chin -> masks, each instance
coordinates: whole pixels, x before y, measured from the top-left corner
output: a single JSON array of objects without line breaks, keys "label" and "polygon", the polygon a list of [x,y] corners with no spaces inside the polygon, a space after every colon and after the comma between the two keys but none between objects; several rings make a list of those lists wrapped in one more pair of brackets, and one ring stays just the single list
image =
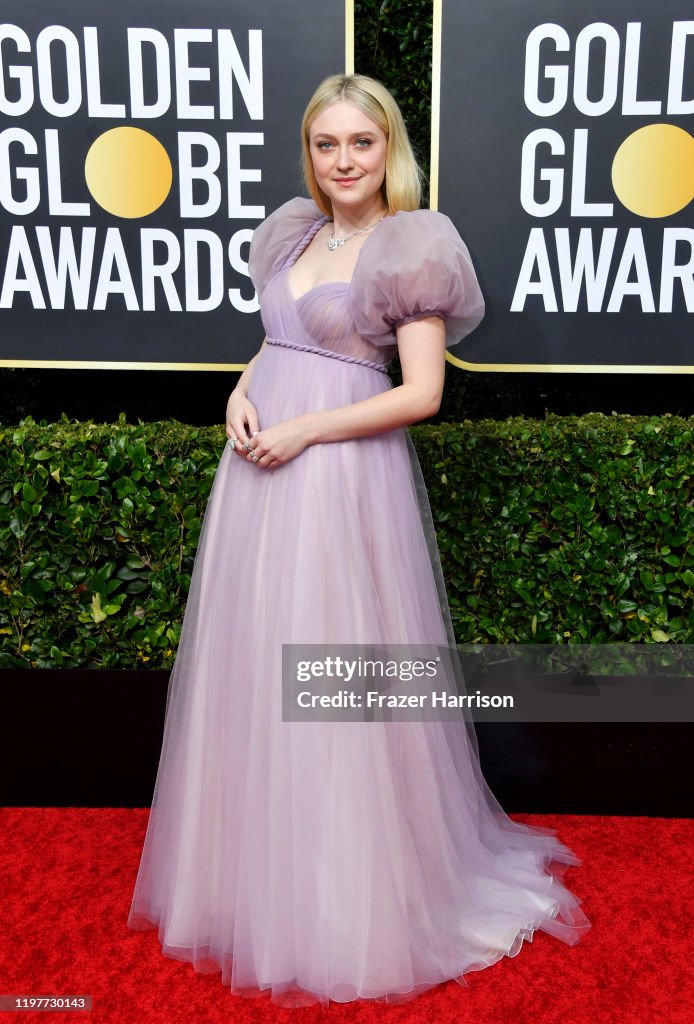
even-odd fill
[{"label": "chin", "polygon": [[351,201],[362,203],[372,198],[376,193],[366,191],[361,187],[354,187],[347,189],[343,189],[338,186],[330,195],[340,201],[348,202]]}]

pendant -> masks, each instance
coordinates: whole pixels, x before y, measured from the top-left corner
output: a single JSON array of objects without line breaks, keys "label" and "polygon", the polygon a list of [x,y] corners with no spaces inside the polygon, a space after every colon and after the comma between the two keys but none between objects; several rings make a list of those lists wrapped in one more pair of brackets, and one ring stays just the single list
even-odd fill
[{"label": "pendant", "polygon": [[345,238],[336,238],[332,237],[328,240],[327,244],[330,251],[333,252],[340,246],[344,245],[346,240]]}]

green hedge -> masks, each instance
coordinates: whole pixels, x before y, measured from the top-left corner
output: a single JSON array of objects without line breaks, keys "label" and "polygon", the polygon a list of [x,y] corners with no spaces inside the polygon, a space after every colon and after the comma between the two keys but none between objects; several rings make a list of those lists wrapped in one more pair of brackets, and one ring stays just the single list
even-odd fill
[{"label": "green hedge", "polygon": [[611,642],[694,642],[694,503],[692,495],[694,418],[611,416],[595,413],[574,418],[547,414],[543,421],[516,417],[501,421],[465,421],[458,427],[436,426],[420,431],[415,439],[430,494],[458,642],[604,643]]},{"label": "green hedge", "polygon": [[[410,428],[429,489],[458,642],[598,643],[613,640],[694,643],[694,516],[692,490],[694,419],[590,415],[578,418],[515,419]],[[0,430],[0,667],[170,667],[174,659],[203,513],[225,440],[223,427],[191,427],[172,421],[128,425],[123,414],[117,424],[25,421]]]}]

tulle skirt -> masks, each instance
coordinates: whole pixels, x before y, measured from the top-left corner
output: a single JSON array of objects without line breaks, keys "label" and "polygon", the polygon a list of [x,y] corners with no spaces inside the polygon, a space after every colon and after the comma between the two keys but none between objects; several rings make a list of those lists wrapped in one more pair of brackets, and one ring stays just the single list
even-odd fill
[{"label": "tulle skirt", "polygon": [[[281,1007],[365,999],[402,1002],[448,979],[466,985],[464,975],[516,954],[538,928],[571,945],[591,926],[576,897],[560,881],[567,866],[581,863],[552,830],[516,823],[505,814],[482,777],[474,728],[469,721],[282,721],[282,644],[455,644],[431,515],[417,456],[405,429],[359,439],[314,445],[277,469],[264,470],[223,449],[206,510],[174,667],[169,682],[163,743],[149,821],[128,921],[132,929],[157,928],[163,954],[191,963],[199,972],[217,972],[235,995],[266,996]],[[275,345],[265,347],[254,369],[248,396],[258,408],[261,429],[304,412],[347,405],[391,388],[389,377],[369,367]]]}]

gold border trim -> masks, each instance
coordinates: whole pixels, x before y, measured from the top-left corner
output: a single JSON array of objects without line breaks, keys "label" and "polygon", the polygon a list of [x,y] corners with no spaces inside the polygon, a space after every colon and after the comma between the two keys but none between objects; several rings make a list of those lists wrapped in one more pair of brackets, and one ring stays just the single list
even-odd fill
[{"label": "gold border trim", "polygon": [[599,364],[531,364],[507,363],[472,363],[454,356],[447,350],[445,359],[459,367],[475,371],[510,372],[518,371],[544,373],[627,373],[669,374],[694,373],[694,366],[688,365],[665,365]]},{"label": "gold border trim", "polygon": [[[661,374],[694,373],[694,365],[671,366],[667,365],[591,364],[543,364],[499,363],[474,363],[456,357],[447,350],[445,356],[447,361],[460,368],[472,371],[505,372],[571,373],[638,373]],[[439,192],[440,111],[442,18],[444,0],[433,0],[432,41],[431,143],[430,168],[430,209],[438,210]]]},{"label": "gold border trim", "polygon": [[[474,371],[514,372],[520,369],[531,372],[548,373],[578,373],[583,372],[672,374],[677,373],[694,373],[694,366],[680,365],[574,364],[511,364],[474,363],[459,359],[446,351],[446,359],[460,367]],[[23,360],[0,360],[0,367],[21,368],[58,368],[120,370],[208,371],[226,372],[246,369],[247,363],[167,363],[135,361],[48,360]]]},{"label": "gold border trim", "polygon": [[354,56],[355,52],[354,29],[354,0],[345,0],[345,74],[354,74]]},{"label": "gold border trim", "polygon": [[432,53],[430,147],[429,204],[429,209],[438,210],[439,158],[440,126],[440,96],[441,74],[441,36],[442,14],[442,0],[433,0],[432,31]]}]

